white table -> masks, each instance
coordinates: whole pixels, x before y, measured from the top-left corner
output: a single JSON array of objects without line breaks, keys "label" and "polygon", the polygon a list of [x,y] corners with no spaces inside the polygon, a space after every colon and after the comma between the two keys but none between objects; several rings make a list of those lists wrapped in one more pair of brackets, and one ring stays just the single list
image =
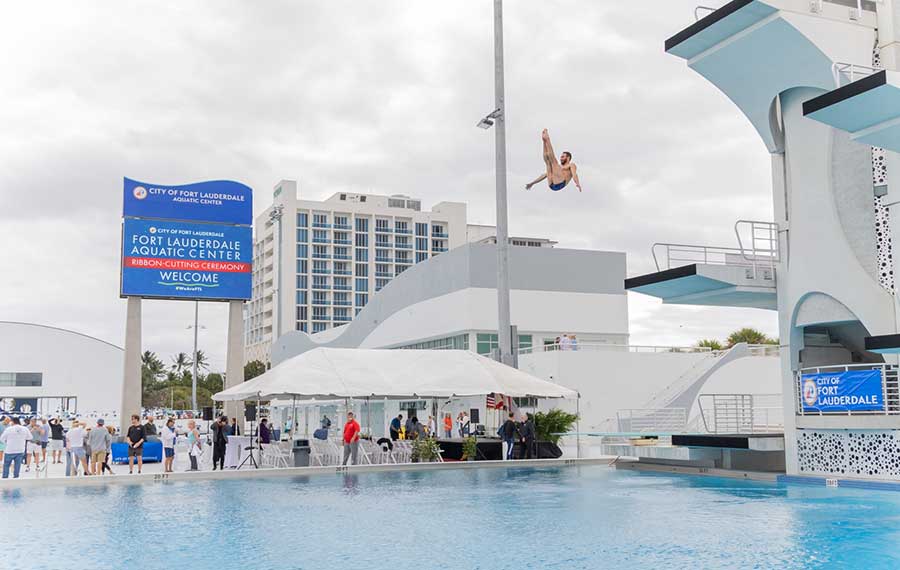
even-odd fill
[{"label": "white table", "polygon": [[246,448],[250,446],[251,437],[247,436],[228,436],[225,453],[225,468],[231,468],[238,467],[250,453]]}]

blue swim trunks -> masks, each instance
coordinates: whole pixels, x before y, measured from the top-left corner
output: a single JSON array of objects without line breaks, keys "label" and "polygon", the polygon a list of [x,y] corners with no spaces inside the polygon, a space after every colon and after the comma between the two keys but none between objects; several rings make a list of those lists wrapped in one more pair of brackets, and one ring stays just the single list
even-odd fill
[{"label": "blue swim trunks", "polygon": [[549,184],[549,186],[552,191],[557,191],[561,190],[566,187],[568,181],[564,181],[556,184]]}]

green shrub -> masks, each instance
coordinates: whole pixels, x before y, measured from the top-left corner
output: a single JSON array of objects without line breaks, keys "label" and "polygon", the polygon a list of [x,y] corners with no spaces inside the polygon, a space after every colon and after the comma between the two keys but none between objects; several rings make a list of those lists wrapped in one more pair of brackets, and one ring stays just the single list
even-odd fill
[{"label": "green shrub", "polygon": [[578,419],[578,415],[569,413],[556,408],[546,412],[537,412],[534,416],[536,436],[538,441],[547,441],[558,444],[561,434],[572,431],[574,425]]}]

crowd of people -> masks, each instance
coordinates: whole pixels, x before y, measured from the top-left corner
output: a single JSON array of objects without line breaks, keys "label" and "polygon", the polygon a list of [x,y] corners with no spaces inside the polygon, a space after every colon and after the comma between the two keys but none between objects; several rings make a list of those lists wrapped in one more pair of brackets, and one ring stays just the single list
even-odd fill
[{"label": "crowd of people", "polygon": [[555,343],[552,347],[553,350],[566,351],[578,351],[578,341],[575,334],[562,334],[556,338]]}]

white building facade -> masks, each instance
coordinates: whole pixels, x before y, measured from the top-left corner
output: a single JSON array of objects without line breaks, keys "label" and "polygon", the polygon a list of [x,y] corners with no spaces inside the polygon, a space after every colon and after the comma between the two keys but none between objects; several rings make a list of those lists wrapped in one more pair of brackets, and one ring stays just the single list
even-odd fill
[{"label": "white building facade", "polygon": [[0,397],[0,412],[49,416],[55,414],[108,414],[118,409],[122,393],[123,349],[101,340],[73,331],[36,324],[0,321]]}]

